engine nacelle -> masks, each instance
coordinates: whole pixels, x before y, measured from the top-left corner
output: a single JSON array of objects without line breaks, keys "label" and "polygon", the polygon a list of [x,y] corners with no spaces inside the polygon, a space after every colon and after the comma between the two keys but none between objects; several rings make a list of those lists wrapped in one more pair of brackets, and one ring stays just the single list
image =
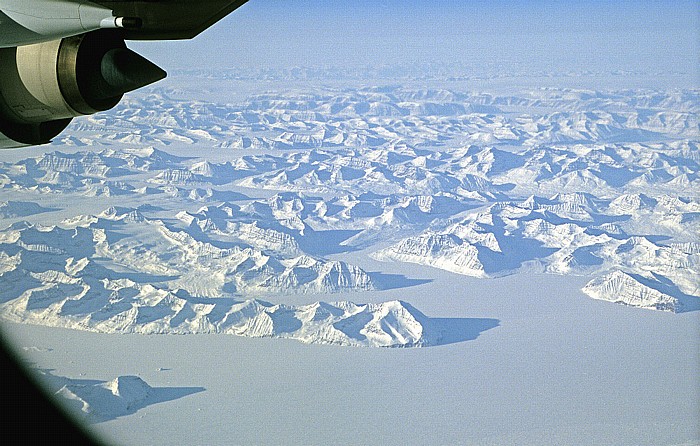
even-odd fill
[{"label": "engine nacelle", "polygon": [[127,48],[119,34],[109,31],[98,31],[63,39],[12,48],[0,48],[0,148],[15,147],[47,143],[67,126],[73,117],[91,114],[113,108],[121,99],[123,94],[164,78],[167,74],[154,64]]}]

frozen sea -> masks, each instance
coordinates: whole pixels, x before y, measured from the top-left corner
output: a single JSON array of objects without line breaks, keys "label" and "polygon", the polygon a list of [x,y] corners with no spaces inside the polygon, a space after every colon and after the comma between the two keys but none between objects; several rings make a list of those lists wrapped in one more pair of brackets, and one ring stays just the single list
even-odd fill
[{"label": "frozen sea", "polygon": [[107,381],[121,375],[137,375],[154,388],[203,388],[185,397],[149,405],[134,413],[88,426],[113,444],[199,444],[471,444],[516,445],[531,444],[662,445],[695,444],[698,440],[700,320],[697,312],[678,315],[624,307],[589,299],[581,293],[582,279],[546,275],[521,275],[485,281],[419,267],[411,269],[411,276],[435,278],[432,282],[409,289],[386,291],[414,303],[430,316],[497,318],[500,326],[481,333],[476,340],[428,348],[408,349],[349,348],[302,344],[292,340],[243,338],[225,335],[113,335],[8,323],[2,327],[32,366],[66,378]]}]

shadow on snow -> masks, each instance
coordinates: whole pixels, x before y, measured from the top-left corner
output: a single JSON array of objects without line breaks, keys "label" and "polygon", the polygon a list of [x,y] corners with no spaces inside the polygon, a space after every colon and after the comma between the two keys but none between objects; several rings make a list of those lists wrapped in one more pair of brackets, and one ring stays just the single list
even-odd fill
[{"label": "shadow on snow", "polygon": [[483,332],[499,326],[501,322],[497,319],[483,318],[428,318],[427,328],[431,331],[441,333],[435,345],[445,345],[475,340]]},{"label": "shadow on snow", "polygon": [[384,291],[393,289],[406,288],[420,285],[432,282],[432,279],[419,279],[409,278],[403,275],[397,274],[390,274],[378,272],[367,272],[378,290]]}]

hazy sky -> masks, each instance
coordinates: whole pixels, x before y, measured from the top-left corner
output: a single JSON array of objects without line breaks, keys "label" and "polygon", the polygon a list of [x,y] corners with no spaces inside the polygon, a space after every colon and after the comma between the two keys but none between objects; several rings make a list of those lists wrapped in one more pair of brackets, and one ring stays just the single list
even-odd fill
[{"label": "hazy sky", "polygon": [[697,72],[700,43],[700,4],[696,1],[532,1],[402,0],[252,0],[192,41],[173,43],[140,43],[131,45],[167,69],[184,66],[224,67],[345,66],[425,62],[470,62],[485,63],[502,61],[532,64],[545,69],[559,67],[602,69],[653,69],[668,70],[672,66]]}]

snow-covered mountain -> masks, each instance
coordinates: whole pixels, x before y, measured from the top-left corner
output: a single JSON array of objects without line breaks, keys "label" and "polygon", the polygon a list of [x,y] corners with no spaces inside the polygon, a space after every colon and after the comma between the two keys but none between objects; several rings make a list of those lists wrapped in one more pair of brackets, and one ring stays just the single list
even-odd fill
[{"label": "snow-covered mountain", "polygon": [[636,142],[658,138],[661,134],[687,138],[698,138],[697,91],[601,91],[558,89],[541,89],[506,95],[438,89],[411,89],[403,87],[363,87],[299,92],[267,93],[250,96],[243,104],[224,104],[186,101],[174,90],[152,89],[153,94],[132,95],[114,111],[82,120],[74,125],[76,131],[57,144],[92,145],[98,142],[136,144],[205,143],[231,148],[306,149],[330,146],[381,146],[400,138],[414,145],[435,146],[453,138],[466,138],[480,144],[516,143],[524,145],[566,143]]},{"label": "snow-covered mountain", "polygon": [[[599,199],[589,194],[558,194],[550,198],[530,197],[522,201],[498,203],[470,213],[440,230],[431,229],[419,235],[410,237],[375,253],[376,258],[423,264],[474,277],[494,277],[534,268],[550,273],[583,275],[602,274],[584,288],[584,292],[598,299],[623,302],[629,305],[676,311],[695,309],[694,301],[700,302],[697,278],[700,274],[700,259],[697,242],[675,243],[653,242],[654,237],[630,236],[629,232],[640,229],[642,203],[657,204],[646,215],[652,222],[669,215],[669,209],[658,204],[655,200],[626,196],[611,201]],[[633,214],[609,215],[603,212],[612,209],[619,210],[622,203]],[[696,199],[685,199],[683,203],[698,203]],[[632,286],[633,277],[640,277],[636,282],[641,286]],[[685,233],[685,237],[693,238],[693,233]],[[680,209],[674,208],[674,212],[684,213]]]},{"label": "snow-covered mountain", "polygon": [[[252,248],[220,248],[196,240],[186,232],[170,230],[161,222],[149,221],[136,210],[110,208],[100,216],[83,218],[73,228],[41,227],[19,222],[0,234],[0,278],[0,313],[8,320],[110,333],[225,333],[255,337],[288,337],[306,342],[358,346],[393,347],[438,345],[444,335],[439,326],[407,303],[398,301],[361,305],[345,302],[331,304],[319,302],[301,306],[274,305],[255,299],[242,301],[224,296],[259,292],[337,292],[341,290],[365,290],[374,288],[372,279],[359,268],[339,261],[324,261],[305,256],[278,260]],[[154,237],[160,234],[162,240],[148,249],[127,237],[117,241],[130,227],[140,237],[146,237],[149,229]]]},{"label": "snow-covered mountain", "polygon": [[[276,255],[269,248],[278,247],[270,240],[275,232],[249,231],[237,236],[238,240],[245,239],[246,243],[208,241],[198,227],[196,231],[172,227],[160,220],[148,220],[136,209],[120,209],[110,208],[99,216],[87,216],[67,222],[65,227],[42,227],[24,223],[16,223],[0,234],[4,264],[4,283],[11,283],[13,275],[18,275],[18,281],[27,274],[44,274],[56,265],[60,274],[74,272],[82,277],[115,278],[138,276],[143,283],[165,282],[199,296],[217,296],[235,293],[286,292],[336,292],[342,290],[369,290],[375,288],[372,279],[360,268],[339,261],[314,258],[296,251],[278,249],[282,254]],[[28,288],[32,282],[24,282]]]},{"label": "snow-covered mountain", "polygon": [[658,281],[650,280],[646,277],[628,273],[619,270],[615,270],[602,276],[597,277],[590,281],[582,290],[592,298],[619,303],[631,306],[673,312],[697,311],[700,307],[697,297],[679,292],[677,287],[659,283]]},{"label": "snow-covered mountain", "polygon": [[548,89],[505,94],[393,87],[330,88],[259,94],[235,104],[190,101],[162,88],[131,96],[112,111],[75,121],[57,150],[0,165],[0,217],[6,228],[0,232],[0,297],[3,318],[99,331],[170,332],[228,332],[248,336],[274,336],[345,345],[398,346],[434,345],[442,335],[436,325],[407,303],[398,301],[360,305],[345,302],[289,306],[264,303],[265,295],[351,293],[410,285],[384,282],[388,276],[355,266],[351,253],[365,252],[380,260],[416,263],[482,279],[530,271],[591,277],[583,291],[591,297],[634,306],[677,312],[696,310],[699,292],[700,158],[697,91],[596,91]]},{"label": "snow-covered mountain", "polygon": [[138,376],[130,375],[119,376],[108,381],[84,379],[73,379],[57,375],[48,370],[37,370],[38,376],[48,393],[54,396],[65,408],[69,409],[72,415],[88,423],[97,423],[111,420],[132,414],[145,407],[154,404],[179,398],[206,390],[201,387],[152,387]]}]

